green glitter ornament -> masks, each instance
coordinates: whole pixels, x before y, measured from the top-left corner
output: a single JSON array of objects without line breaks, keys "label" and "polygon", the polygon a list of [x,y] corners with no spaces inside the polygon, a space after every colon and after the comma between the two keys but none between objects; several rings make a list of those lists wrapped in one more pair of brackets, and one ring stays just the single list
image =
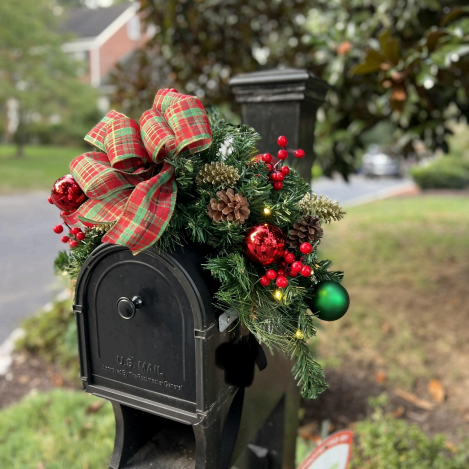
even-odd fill
[{"label": "green glitter ornament", "polygon": [[346,289],[339,283],[331,281],[323,281],[316,286],[314,291],[315,295],[309,305],[312,312],[317,315],[318,318],[325,321],[334,321],[340,319],[347,311],[349,307],[350,301],[349,295]]}]

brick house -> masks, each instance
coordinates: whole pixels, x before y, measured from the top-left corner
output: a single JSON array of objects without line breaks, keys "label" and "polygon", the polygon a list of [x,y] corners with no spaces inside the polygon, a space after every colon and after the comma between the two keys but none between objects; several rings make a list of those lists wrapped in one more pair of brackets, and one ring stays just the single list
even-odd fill
[{"label": "brick house", "polygon": [[72,10],[66,13],[61,29],[65,33],[69,33],[72,39],[63,45],[63,50],[67,53],[72,55],[83,63],[83,68],[78,71],[82,79],[100,90],[100,97],[98,105],[101,111],[107,112],[109,105],[109,101],[107,97],[112,90],[106,83],[106,78],[111,70],[116,64],[130,56],[134,51],[143,45],[151,37],[152,31],[143,30],[138,11],[139,3],[121,3],[107,8],[89,9],[85,8]]}]

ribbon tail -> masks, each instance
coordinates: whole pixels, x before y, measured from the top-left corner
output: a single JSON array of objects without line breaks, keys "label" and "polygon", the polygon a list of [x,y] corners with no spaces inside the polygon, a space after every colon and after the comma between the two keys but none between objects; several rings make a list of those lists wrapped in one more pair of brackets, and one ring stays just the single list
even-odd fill
[{"label": "ribbon tail", "polygon": [[144,182],[137,185],[128,199],[121,217],[103,238],[103,242],[123,245],[129,247],[134,254],[138,254],[158,241],[168,225],[175,207],[177,188],[175,180],[174,169],[171,165],[165,162],[159,174]]}]

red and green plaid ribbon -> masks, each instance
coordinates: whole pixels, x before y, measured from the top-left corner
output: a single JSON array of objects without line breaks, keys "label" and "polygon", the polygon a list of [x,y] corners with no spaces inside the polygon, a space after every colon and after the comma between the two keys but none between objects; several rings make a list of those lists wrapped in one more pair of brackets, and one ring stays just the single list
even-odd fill
[{"label": "red and green plaid ribbon", "polygon": [[168,225],[175,206],[177,191],[173,166],[165,159],[169,157],[180,157],[202,151],[211,145],[212,137],[207,114],[199,100],[194,97],[161,89],[156,96],[152,108],[143,114],[139,124],[121,113],[111,110],[88,134],[84,139],[102,151],[85,153],[71,161],[70,172],[89,199],[72,214],[62,216],[67,223],[75,225],[81,221],[96,224],[116,223],[103,238],[103,242],[126,245],[135,255],[157,242]]}]

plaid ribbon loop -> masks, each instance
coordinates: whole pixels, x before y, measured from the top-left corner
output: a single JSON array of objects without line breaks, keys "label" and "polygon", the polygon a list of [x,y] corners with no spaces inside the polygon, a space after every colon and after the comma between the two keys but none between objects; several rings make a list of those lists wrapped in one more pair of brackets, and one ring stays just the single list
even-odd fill
[{"label": "plaid ribbon loop", "polygon": [[[152,108],[142,115],[139,124],[119,112],[111,111],[88,133],[84,139],[102,151],[84,153],[73,160],[70,165],[71,174],[89,198],[77,211],[63,217],[68,224],[75,225],[84,222],[96,224],[116,223],[103,238],[103,242],[125,245],[137,254],[157,242],[169,223],[175,206],[177,191],[173,166],[167,161],[171,158],[190,155],[208,148],[213,143],[207,114],[199,100],[193,97],[160,89],[156,96]],[[161,170],[156,166],[162,164]]]}]

